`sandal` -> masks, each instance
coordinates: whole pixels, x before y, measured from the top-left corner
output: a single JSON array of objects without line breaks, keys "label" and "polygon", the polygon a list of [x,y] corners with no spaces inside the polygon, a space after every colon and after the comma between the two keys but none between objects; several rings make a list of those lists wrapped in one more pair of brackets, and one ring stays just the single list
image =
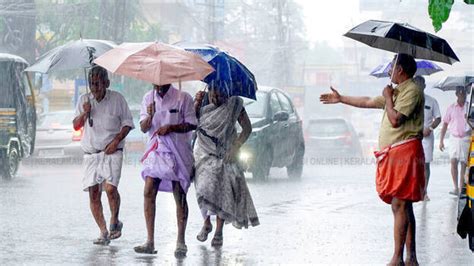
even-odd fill
[{"label": "sandal", "polygon": [[459,191],[456,189],[451,191],[448,193],[455,196],[459,196]]},{"label": "sandal", "polygon": [[99,245],[103,245],[106,246],[110,243],[110,239],[108,233],[109,232],[103,232],[105,233],[101,233],[101,235],[97,239],[93,241],[93,244]]},{"label": "sandal", "polygon": [[207,240],[208,236],[209,233],[212,232],[212,225],[209,227],[203,227],[196,237],[198,241],[205,242]]},{"label": "sandal", "polygon": [[183,243],[177,243],[176,250],[175,248],[174,254],[176,258],[179,258],[186,257],[187,250],[187,246]]},{"label": "sandal", "polygon": [[121,237],[122,233],[123,223],[120,221],[119,220],[117,224],[111,224],[110,227],[110,239],[116,239],[120,237]]},{"label": "sandal", "polygon": [[145,243],[145,244],[138,246],[134,247],[134,251],[137,253],[150,254],[157,254],[157,252],[154,248],[154,246],[153,244]]},{"label": "sandal", "polygon": [[221,247],[223,244],[223,235],[221,234],[217,235],[214,235],[213,240],[212,238],[211,246],[216,247]]}]

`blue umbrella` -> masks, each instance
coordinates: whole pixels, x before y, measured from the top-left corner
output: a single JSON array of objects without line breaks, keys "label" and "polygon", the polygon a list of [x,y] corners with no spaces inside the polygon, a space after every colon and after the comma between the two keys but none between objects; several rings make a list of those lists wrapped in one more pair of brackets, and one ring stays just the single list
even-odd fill
[{"label": "blue umbrella", "polygon": [[[417,64],[417,70],[415,74],[416,75],[430,75],[437,72],[443,71],[443,69],[436,64],[432,62],[424,60],[420,60],[416,62]],[[370,75],[378,78],[389,77],[388,73],[390,69],[392,66],[391,62],[387,62],[389,63],[382,64],[376,67],[370,74]]]},{"label": "blue umbrella", "polygon": [[239,61],[228,53],[214,46],[203,44],[178,43],[176,45],[183,48],[188,51],[198,54],[216,70],[205,77],[203,81],[208,84],[212,84],[217,85],[218,88],[229,96],[241,96],[256,100],[256,96],[257,84],[254,75]]}]

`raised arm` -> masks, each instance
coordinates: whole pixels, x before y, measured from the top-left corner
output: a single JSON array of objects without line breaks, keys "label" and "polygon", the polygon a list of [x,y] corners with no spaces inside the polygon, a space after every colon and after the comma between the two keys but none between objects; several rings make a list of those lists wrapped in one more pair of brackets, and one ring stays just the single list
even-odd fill
[{"label": "raised arm", "polygon": [[320,101],[324,104],[332,104],[341,103],[352,106],[360,108],[366,108],[381,109],[384,107],[382,103],[379,103],[376,99],[378,98],[364,97],[360,97],[340,95],[338,91],[331,86],[331,93],[323,94],[320,97]]},{"label": "raised arm", "polygon": [[194,103],[194,108],[196,117],[199,118],[200,116],[200,111],[202,106],[202,102],[205,96],[206,95],[204,91],[198,91],[195,96]]},{"label": "raised arm", "polygon": [[78,108],[78,111],[76,112],[80,113],[74,118],[73,123],[73,127],[76,131],[82,128],[84,125],[91,110],[91,106],[89,102],[85,102],[82,107],[83,108]]},{"label": "raised arm", "polygon": [[407,117],[401,112],[397,110],[396,111],[395,105],[393,100],[393,96],[394,90],[391,85],[387,85],[384,89],[383,94],[386,103],[385,108],[389,122],[390,122],[393,128],[397,128],[399,127],[406,121]]}]

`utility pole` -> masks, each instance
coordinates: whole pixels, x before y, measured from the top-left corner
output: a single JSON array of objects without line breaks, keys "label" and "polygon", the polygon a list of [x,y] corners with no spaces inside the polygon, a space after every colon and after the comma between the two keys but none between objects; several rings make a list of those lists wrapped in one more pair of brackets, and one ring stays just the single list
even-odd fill
[{"label": "utility pole", "polygon": [[211,44],[215,44],[216,38],[216,29],[215,25],[216,15],[216,5],[215,0],[206,0],[206,4],[208,16],[208,21],[207,26],[208,24],[207,35],[207,42]]},{"label": "utility pole", "polygon": [[288,25],[285,25],[285,23],[289,23],[287,18],[284,23],[283,19],[285,15],[283,10],[287,8],[287,4],[286,0],[277,0],[276,6],[277,12],[276,22],[277,24],[277,46],[276,61],[276,66],[277,81],[279,86],[285,86],[289,84],[290,69],[288,52],[289,46],[287,35],[288,33]]}]

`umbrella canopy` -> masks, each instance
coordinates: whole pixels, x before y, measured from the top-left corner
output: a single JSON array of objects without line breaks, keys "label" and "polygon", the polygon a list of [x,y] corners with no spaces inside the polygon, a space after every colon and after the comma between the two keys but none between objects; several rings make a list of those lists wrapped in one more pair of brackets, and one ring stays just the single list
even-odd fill
[{"label": "umbrella canopy", "polygon": [[397,53],[403,53],[408,54],[416,58],[423,59],[451,64],[459,60],[453,50],[445,40],[432,34],[423,31],[405,23],[398,23],[383,21],[369,20],[355,27],[343,35],[368,45],[372,47]]},{"label": "umbrella canopy", "polygon": [[82,68],[87,68],[91,67],[92,60],[97,57],[116,46],[113,42],[103,40],[81,39],[82,40],[72,41],[64,45],[54,48],[40,57],[36,63],[24,70],[27,71],[45,73]]},{"label": "umbrella canopy", "polygon": [[201,80],[215,70],[199,56],[195,54],[178,47],[158,42],[147,42],[145,43],[124,43],[111,50],[94,60],[94,63],[101,66],[114,73],[123,75],[150,82],[157,85],[163,85],[181,81]]},{"label": "umbrella canopy", "polygon": [[473,83],[474,83],[474,76],[448,76],[439,81],[434,87],[435,88],[445,91],[451,90],[455,90],[458,88],[466,88]]},{"label": "umbrella canopy", "polygon": [[[436,64],[432,62],[424,60],[419,60],[417,61],[416,62],[417,66],[417,70],[415,74],[416,75],[430,75],[444,70]],[[389,71],[392,67],[392,63],[391,62],[387,62],[387,63],[377,66],[370,74],[370,75],[378,78],[389,77]]]},{"label": "umbrella canopy", "polygon": [[199,55],[215,69],[216,71],[205,77],[203,81],[208,84],[214,84],[228,95],[233,96],[241,96],[256,100],[256,95],[257,85],[255,77],[247,68],[247,67],[234,57],[214,46],[203,44],[177,43],[177,46],[181,47],[188,51],[190,51]]}]

